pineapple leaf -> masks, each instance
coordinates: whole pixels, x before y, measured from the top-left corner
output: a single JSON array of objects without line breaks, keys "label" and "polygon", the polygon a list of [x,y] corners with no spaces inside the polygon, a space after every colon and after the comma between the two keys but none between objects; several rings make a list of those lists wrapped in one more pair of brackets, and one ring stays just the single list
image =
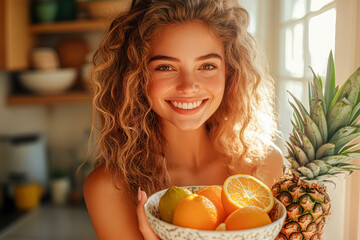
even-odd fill
[{"label": "pineapple leaf", "polygon": [[346,154],[350,152],[354,152],[350,150],[352,150],[353,149],[359,146],[360,146],[360,142],[355,144],[354,144],[346,146],[345,146],[339,154]]},{"label": "pineapple leaf", "polygon": [[342,165],[341,163],[338,167],[342,168],[340,169],[345,169],[353,171],[354,170],[360,170],[360,166],[358,165],[356,165],[344,163]]},{"label": "pineapple leaf", "polygon": [[288,157],[291,157],[295,159],[296,157],[294,153],[294,151],[291,144],[288,142],[286,142],[288,146],[286,146],[287,150],[288,150],[288,154],[291,155]]},{"label": "pineapple leaf", "polygon": [[309,104],[310,106],[313,98],[314,98],[313,95],[313,89],[314,89],[313,85],[311,81],[308,81],[308,85],[309,97]]},{"label": "pineapple leaf", "polygon": [[320,175],[316,177],[315,180],[317,180],[321,182],[323,182],[332,181],[328,179],[334,177],[331,175]]},{"label": "pineapple leaf", "polygon": [[303,120],[302,120],[300,115],[298,115],[299,113],[293,104],[289,104],[293,107],[294,107],[293,117],[295,121],[295,124],[291,119],[291,121],[293,125],[294,126],[298,129],[303,132],[303,128],[304,128],[303,124]]},{"label": "pineapple leaf", "polygon": [[308,161],[311,161],[315,159],[315,150],[311,142],[308,137],[304,134],[301,135],[302,141],[302,148],[306,155],[308,159]]},{"label": "pineapple leaf", "polygon": [[310,117],[315,123],[318,127],[321,134],[321,135],[323,142],[327,142],[328,136],[328,128],[327,123],[326,116],[323,109],[322,104],[323,101],[318,99],[314,99],[312,102],[311,108],[310,111]]},{"label": "pineapple leaf", "polygon": [[[322,183],[322,184],[327,183],[334,185],[334,190],[336,187],[336,183],[334,181],[330,180],[329,179],[329,178],[333,178],[337,176],[330,175],[326,175],[322,178],[318,179],[316,177],[316,181],[317,180]],[[321,177],[323,176],[318,176]]]},{"label": "pineapple leaf", "polygon": [[358,68],[347,80],[344,84],[344,88],[342,90],[340,94],[340,99],[344,97],[346,97],[352,104],[356,105],[357,103],[358,98],[360,89],[360,68]]},{"label": "pineapple leaf", "polygon": [[351,126],[358,127],[360,127],[360,118],[358,121],[354,122]]},{"label": "pineapple leaf", "polygon": [[293,145],[294,153],[296,156],[296,158],[300,164],[302,166],[306,165],[309,161],[307,156],[305,152],[299,147],[295,145]]},{"label": "pineapple leaf", "polygon": [[311,162],[307,164],[306,167],[311,170],[314,176],[315,177],[319,175],[320,174],[320,170],[321,170],[319,166],[314,163]]},{"label": "pineapple leaf", "polygon": [[305,119],[304,130],[305,134],[310,140],[315,149],[316,149],[322,145],[323,143],[322,137],[319,129],[315,122],[307,115],[305,115]]},{"label": "pineapple leaf", "polygon": [[351,142],[359,138],[360,137],[360,133],[354,133],[342,138],[332,143],[336,144],[335,145],[335,153],[339,154],[339,153],[343,151],[344,147],[345,147]]},{"label": "pineapple leaf", "polygon": [[331,143],[327,143],[323,145],[317,149],[316,154],[316,159],[321,159],[322,157],[334,155],[335,151],[335,144]]},{"label": "pineapple leaf", "polygon": [[329,164],[333,166],[336,165],[350,161],[351,161],[355,160],[360,159],[360,153],[352,152],[350,153],[349,153],[341,155],[335,155],[322,158],[322,160]]},{"label": "pineapple leaf", "polygon": [[324,97],[323,92],[323,82],[320,75],[318,75],[318,78],[321,91],[322,95],[320,95]]},{"label": "pineapple leaf", "polygon": [[293,135],[300,144],[300,145],[304,144],[302,142],[301,134],[302,136],[303,131],[300,130],[295,123],[291,120],[291,122],[293,126]]},{"label": "pineapple leaf", "polygon": [[336,89],[336,93],[334,97],[331,102],[330,106],[327,113],[329,114],[332,109],[334,106],[338,101],[340,97],[342,91],[345,85],[344,83],[340,88],[341,89],[337,89],[339,88],[337,85]]},{"label": "pineapple leaf", "polygon": [[306,109],[303,105],[292,93],[288,91],[288,92],[292,97],[299,108],[300,111],[303,118],[304,120],[306,115],[309,116],[309,114]]},{"label": "pineapple leaf", "polygon": [[295,116],[294,116],[296,121],[300,127],[300,129],[303,129],[304,123],[304,119],[302,115],[301,115],[299,111],[294,104],[289,101],[290,106],[293,108]]},{"label": "pineapple leaf", "polygon": [[297,162],[295,158],[291,157],[287,158],[287,159],[290,163],[294,169],[296,169],[300,167],[299,163]]},{"label": "pineapple leaf", "polygon": [[334,98],[336,92],[335,91],[335,67],[334,65],[333,54],[331,50],[329,56],[328,61],[327,70],[325,86],[325,104],[326,108],[328,111],[326,112],[329,112],[332,101]]},{"label": "pineapple leaf", "polygon": [[334,167],[330,169],[327,174],[333,175],[344,174],[349,174],[350,170],[341,168],[339,167]]},{"label": "pineapple leaf", "polygon": [[293,114],[293,118],[295,119],[296,125],[294,125],[298,127],[296,128],[299,128],[301,131],[302,133],[304,130],[303,123],[299,120],[297,115],[294,113]]},{"label": "pineapple leaf", "polygon": [[327,118],[328,124],[328,132],[329,136],[333,135],[337,130],[347,125],[347,123],[348,123],[354,106],[344,97],[334,105],[334,106],[328,114]]},{"label": "pineapple leaf", "polygon": [[301,145],[299,141],[291,134],[290,135],[289,139],[292,144],[297,146],[300,147],[301,147]]},{"label": "pineapple leaf", "polygon": [[349,124],[353,123],[360,115],[360,102],[358,102],[356,106],[354,108],[352,112],[350,117]]},{"label": "pineapple leaf", "polygon": [[344,127],[338,130],[329,141],[330,142],[334,142],[338,140],[351,134],[359,128],[351,126],[347,126],[345,127]]},{"label": "pineapple leaf", "polygon": [[293,127],[292,135],[294,136],[297,141],[297,143],[298,141],[301,147],[302,145],[302,141],[299,136],[300,136],[299,133],[299,131],[297,127],[295,127],[297,126]]},{"label": "pineapple leaf", "polygon": [[315,160],[311,163],[313,163],[319,166],[320,168],[320,173],[318,174],[323,175],[330,169],[331,166],[322,160]]},{"label": "pineapple leaf", "polygon": [[314,174],[313,173],[309,168],[303,166],[296,169],[302,174],[300,175],[306,176],[307,179],[312,179],[314,178]]},{"label": "pineapple leaf", "polygon": [[321,100],[324,113],[326,114],[327,110],[327,109],[323,103],[324,102],[323,89],[321,77],[316,75],[313,69],[310,67],[311,70],[313,74],[313,81],[312,88],[309,88],[309,97],[311,94],[311,98],[308,105],[312,107],[313,103],[313,101]]}]

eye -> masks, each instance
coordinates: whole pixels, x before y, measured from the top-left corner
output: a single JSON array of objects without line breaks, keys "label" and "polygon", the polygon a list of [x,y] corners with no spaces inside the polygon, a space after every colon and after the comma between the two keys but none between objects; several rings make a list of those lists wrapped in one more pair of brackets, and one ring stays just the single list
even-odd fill
[{"label": "eye", "polygon": [[158,66],[155,70],[162,71],[170,71],[174,70],[171,66],[167,65],[160,65],[162,66]]},{"label": "eye", "polygon": [[218,67],[214,66],[216,65],[209,64],[205,64],[201,66],[200,69],[203,70],[212,70]]}]

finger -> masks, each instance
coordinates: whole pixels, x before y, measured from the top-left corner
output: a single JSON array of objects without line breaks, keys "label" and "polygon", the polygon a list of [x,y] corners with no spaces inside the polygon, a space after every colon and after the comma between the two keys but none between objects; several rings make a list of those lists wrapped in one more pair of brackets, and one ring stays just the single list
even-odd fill
[{"label": "finger", "polygon": [[147,219],[144,208],[144,204],[145,204],[147,200],[147,196],[145,192],[139,190],[139,200],[137,208],[137,213],[139,224],[139,228],[144,237],[145,240],[160,240],[150,226]]}]

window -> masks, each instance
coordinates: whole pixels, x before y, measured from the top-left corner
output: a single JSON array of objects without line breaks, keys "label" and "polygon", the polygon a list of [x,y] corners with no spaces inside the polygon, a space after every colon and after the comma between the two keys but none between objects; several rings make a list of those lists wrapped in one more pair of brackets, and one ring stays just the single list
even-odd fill
[{"label": "window", "polygon": [[258,33],[257,22],[259,16],[258,11],[259,13],[259,0],[238,0],[239,3],[242,7],[246,9],[249,14],[250,19],[249,26],[248,30],[250,34],[251,34],[255,37],[256,37]]},{"label": "window", "polygon": [[336,6],[335,0],[280,0],[280,16],[278,64],[278,76],[276,77],[278,98],[278,108],[280,116],[279,123],[279,127],[284,135],[284,139],[288,139],[290,133],[292,129],[289,118],[293,111],[288,103],[289,97],[288,90],[303,102],[307,103],[308,95],[307,86],[309,80],[312,80],[313,76],[309,66],[313,68],[314,72],[325,79],[327,62],[328,56],[331,49],[335,55]]}]

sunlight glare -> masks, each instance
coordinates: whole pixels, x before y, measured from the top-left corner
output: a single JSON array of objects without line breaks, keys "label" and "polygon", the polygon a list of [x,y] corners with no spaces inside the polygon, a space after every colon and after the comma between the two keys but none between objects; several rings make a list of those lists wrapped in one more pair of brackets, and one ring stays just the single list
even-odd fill
[{"label": "sunlight glare", "polygon": [[285,70],[291,74],[291,76],[298,77],[303,77],[304,68],[303,51],[303,24],[299,23],[294,26],[294,28],[290,29],[291,28],[286,29],[285,38]]},{"label": "sunlight glare", "polygon": [[305,15],[306,11],[306,0],[290,0],[292,1],[287,0],[283,0],[284,11],[283,12],[283,21],[293,20],[301,18]]},{"label": "sunlight glare", "polygon": [[310,9],[310,11],[317,11],[319,10],[326,5],[334,1],[335,0],[311,0]]},{"label": "sunlight glare", "polygon": [[[335,48],[335,39],[336,9],[334,8],[319,15],[314,17],[309,20],[309,42],[310,62],[310,66],[314,69],[315,73],[319,74],[321,76],[325,76],[327,67],[327,61],[330,50],[333,50],[333,55]],[[307,75],[311,75],[311,71],[307,71]]]}]

